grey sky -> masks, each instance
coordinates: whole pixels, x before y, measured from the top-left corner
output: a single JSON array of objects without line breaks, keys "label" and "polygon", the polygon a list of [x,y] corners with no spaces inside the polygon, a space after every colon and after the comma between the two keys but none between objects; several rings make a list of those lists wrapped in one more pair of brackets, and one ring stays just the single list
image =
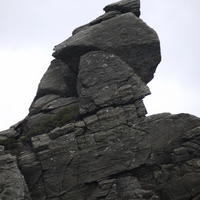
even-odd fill
[{"label": "grey sky", "polygon": [[[103,13],[103,7],[108,4],[116,1],[112,0],[29,0],[1,0],[0,3],[0,61],[1,70],[0,77],[0,89],[1,93],[0,104],[0,130],[6,129],[23,118],[28,114],[28,109],[35,95],[40,80],[48,67],[50,62],[53,58],[51,56],[53,47],[70,36],[73,29],[94,19]],[[154,78],[149,85],[152,95],[146,97],[144,101],[149,114],[164,112],[178,113],[185,112],[200,116],[199,104],[200,100],[200,94],[199,89],[200,83],[199,79],[200,73],[200,15],[199,10],[200,4],[200,0],[141,0],[141,9],[142,13],[141,18],[158,33],[161,42],[162,56],[162,62],[158,67]]]}]

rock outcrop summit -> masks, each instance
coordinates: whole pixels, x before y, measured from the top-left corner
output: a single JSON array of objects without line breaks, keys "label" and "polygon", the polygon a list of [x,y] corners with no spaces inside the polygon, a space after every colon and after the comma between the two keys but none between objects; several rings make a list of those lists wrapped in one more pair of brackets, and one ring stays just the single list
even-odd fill
[{"label": "rock outcrop summit", "polygon": [[168,113],[164,113],[146,116],[147,112],[142,99],[151,93],[146,83],[152,80],[156,69],[161,60],[159,39],[155,31],[140,19],[140,0],[123,0],[109,5],[104,8],[105,14],[88,23],[74,30],[71,37],[54,47],[54,58],[39,84],[37,92],[29,109],[29,114],[23,120],[4,131],[0,132],[0,199],[11,200],[127,200],[200,200],[200,119],[190,114],[183,114],[172,115]]}]

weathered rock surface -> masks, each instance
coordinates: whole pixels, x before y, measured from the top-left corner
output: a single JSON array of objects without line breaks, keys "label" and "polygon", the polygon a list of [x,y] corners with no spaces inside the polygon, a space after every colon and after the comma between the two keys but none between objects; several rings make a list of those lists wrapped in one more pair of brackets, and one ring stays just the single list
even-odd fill
[{"label": "weathered rock surface", "polygon": [[[42,78],[38,87],[38,90],[36,96],[34,100],[35,101],[40,98],[46,95],[58,95],[62,97],[68,97],[75,96],[77,92],[76,91],[76,74],[70,70],[66,63],[61,62],[63,61],[57,60],[53,60],[47,71]],[[49,96],[48,99],[50,98]]]},{"label": "weathered rock surface", "polygon": [[159,167],[155,174],[156,174],[155,179],[158,185],[157,190],[161,199],[199,199],[199,192],[200,190],[199,185],[200,181],[199,170],[199,155],[200,151],[199,140],[199,127],[200,119],[192,115],[186,114],[171,115],[169,114],[163,114],[147,117],[147,124],[148,130],[150,134],[150,138],[152,146],[152,152],[151,156],[150,161]]},{"label": "weathered rock surface", "polygon": [[172,115],[168,113],[162,113],[146,117],[146,109],[143,103],[143,98],[151,92],[146,84],[152,79],[157,66],[160,61],[160,49],[159,40],[155,31],[148,27],[143,21],[139,19],[140,7],[139,1],[133,0],[124,0],[104,7],[106,13],[89,23],[75,30],[72,37],[55,47],[54,59],[41,80],[35,97],[30,107],[28,116],[20,122],[14,125],[10,129],[0,132],[0,199],[35,200],[139,200],[196,200],[200,199],[200,118],[187,114]]},{"label": "weathered rock surface", "polygon": [[126,63],[117,56],[116,55],[101,51],[92,51],[82,56],[80,60],[79,71],[77,83],[78,93],[80,101],[80,113],[83,114],[97,110],[111,105],[113,106],[126,104],[133,103],[137,100],[141,99],[150,93],[149,89],[145,83],[137,76],[132,68]]},{"label": "weathered rock surface", "polygon": [[149,27],[140,19],[133,14],[134,13],[129,12],[124,14],[119,15],[110,19],[94,25],[85,27],[83,30],[78,32],[74,35],[59,45],[55,46],[53,56],[67,63],[72,70],[77,71],[80,59],[80,57],[88,52],[93,51],[100,50],[108,52],[114,54],[118,56],[134,69],[135,73],[146,83],[150,81],[153,77],[153,75],[157,66],[160,61],[160,49],[159,40],[154,30]]},{"label": "weathered rock surface", "polygon": [[106,6],[103,11],[109,12],[110,11],[117,10],[123,13],[130,12],[134,13],[138,18],[140,15],[140,0],[123,0]]},{"label": "weathered rock surface", "polygon": [[15,157],[10,155],[11,154],[5,154],[3,146],[0,146],[0,199],[4,200],[14,200],[12,199],[21,200],[27,200],[31,199],[28,190],[28,188],[25,181],[23,176],[17,165],[16,159]]}]

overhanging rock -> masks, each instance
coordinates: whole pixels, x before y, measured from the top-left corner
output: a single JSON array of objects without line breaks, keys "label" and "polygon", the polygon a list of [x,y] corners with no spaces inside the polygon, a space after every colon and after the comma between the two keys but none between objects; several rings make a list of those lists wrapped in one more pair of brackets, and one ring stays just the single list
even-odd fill
[{"label": "overhanging rock", "polygon": [[74,30],[73,36],[56,46],[53,54],[55,58],[40,81],[36,95],[30,107],[28,116],[23,120],[7,130],[0,132],[0,199],[35,200],[123,200],[127,199],[134,200],[157,200],[170,199],[177,200],[200,199],[200,172],[199,168],[200,158],[200,118],[187,114],[171,115],[169,112],[146,117],[146,109],[143,103],[143,98],[151,92],[146,84],[152,79],[157,66],[161,59],[160,52],[160,45],[158,37],[154,30],[149,27],[139,18],[140,10],[140,0],[123,0],[109,5],[104,8],[106,13],[87,24]]},{"label": "overhanging rock", "polygon": [[80,59],[81,56],[91,51],[100,50],[108,52],[114,54],[118,56],[128,64],[145,83],[148,83],[152,78],[157,66],[161,60],[160,51],[160,45],[158,37],[155,31],[148,26],[140,19],[130,12],[118,15],[110,19],[94,25],[85,27],[82,31],[80,31],[54,48],[55,52],[53,54],[54,57],[63,61],[67,63],[71,69],[77,72]]}]

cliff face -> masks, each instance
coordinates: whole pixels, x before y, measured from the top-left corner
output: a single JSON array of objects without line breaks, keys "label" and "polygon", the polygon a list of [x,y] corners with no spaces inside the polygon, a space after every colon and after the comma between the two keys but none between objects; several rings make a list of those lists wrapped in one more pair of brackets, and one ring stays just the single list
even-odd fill
[{"label": "cliff face", "polygon": [[146,25],[140,18],[140,0],[124,0],[104,7],[105,14],[85,25],[74,30],[72,36],[54,48],[54,59],[39,83],[37,93],[30,107],[29,114],[25,119],[10,128],[0,133],[0,148],[0,199],[25,200],[29,199],[38,200],[46,199],[57,200],[129,200],[147,199],[152,200],[182,200],[191,199],[196,200],[200,199],[200,118],[187,114],[171,115],[169,112],[146,117],[146,110],[142,99],[151,92],[146,84],[152,79],[157,66],[161,60],[159,39],[155,31]]}]

